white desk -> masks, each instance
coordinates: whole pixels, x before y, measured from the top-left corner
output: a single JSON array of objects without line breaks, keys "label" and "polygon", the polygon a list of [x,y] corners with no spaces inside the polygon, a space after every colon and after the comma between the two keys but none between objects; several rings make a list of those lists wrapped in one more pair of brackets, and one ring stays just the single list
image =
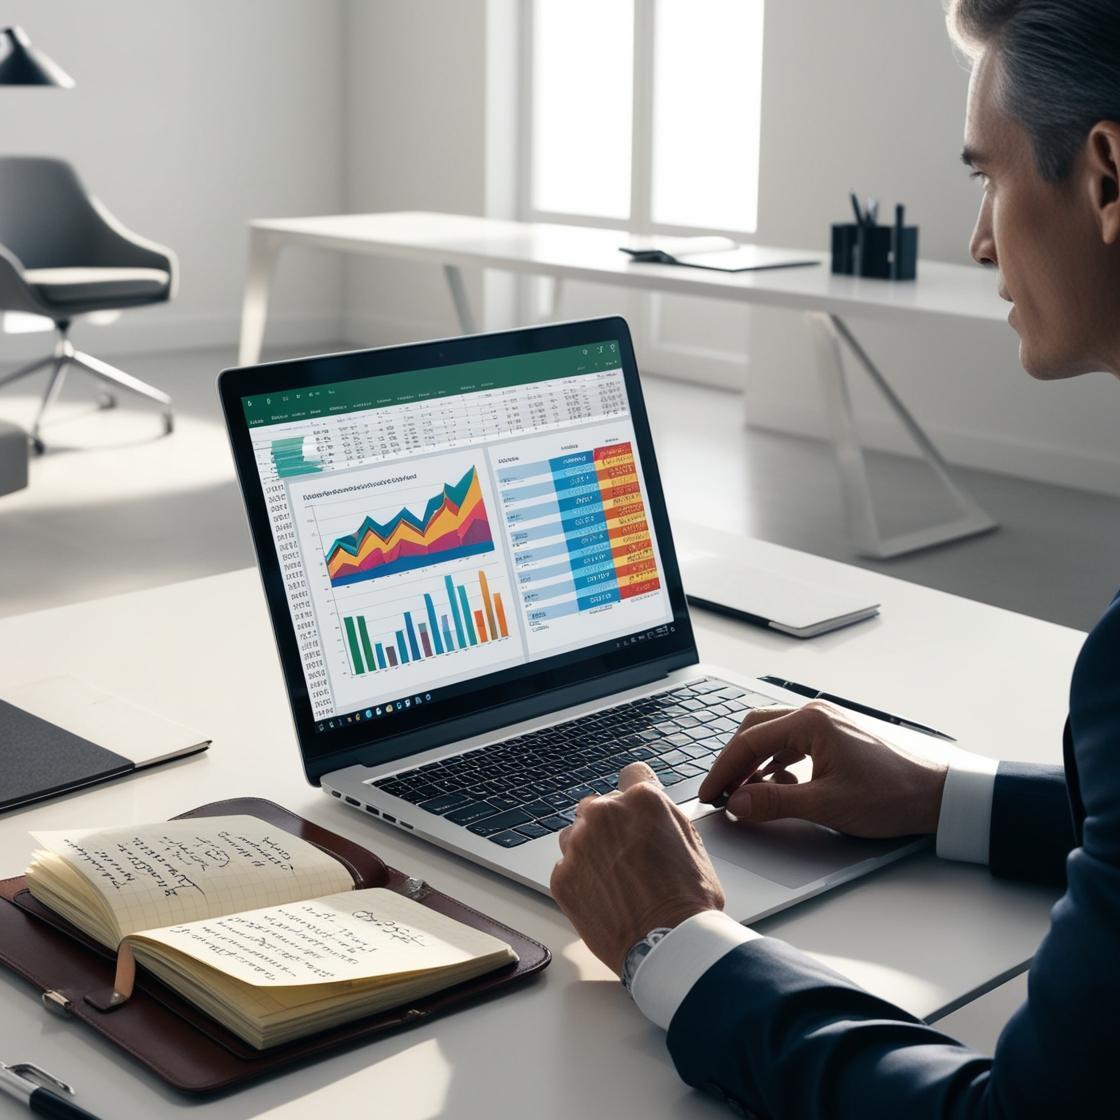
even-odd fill
[{"label": "white desk", "polygon": [[[618,249],[626,236],[618,231],[578,226],[516,222],[429,212],[400,212],[256,220],[250,224],[249,266],[244,298],[239,357],[241,365],[259,361],[264,334],[271,278],[279,251],[288,244],[442,265],[462,331],[469,334],[478,330],[462,279],[461,268],[498,268],[517,273],[549,277],[553,280],[552,318],[558,318],[563,281],[582,280],[642,290],[793,309],[803,312],[812,330],[854,547],[865,556],[890,557],[994,529],[994,521],[954,482],[940,453],[857,341],[847,320],[857,316],[907,325],[933,317],[1003,321],[1007,313],[991,275],[981,269],[922,260],[916,282],[892,282],[831,275],[826,258],[820,266],[728,274],[692,268],[630,262]],[[946,523],[887,538],[880,533],[848,390],[842,356],[845,347],[881,392],[959,509],[959,515]],[[816,255],[789,249],[792,260]]]},{"label": "white desk", "polygon": [[[257,574],[247,571],[0,620],[0,678],[10,688],[50,673],[71,673],[210,734],[215,741],[208,755],[0,817],[0,875],[19,873],[30,855],[29,830],[158,820],[219,797],[265,796],[373,848],[396,866],[409,870],[551,946],[556,959],[539,980],[506,997],[379,1041],[201,1106],[177,1097],[83,1028],[49,1015],[25,984],[0,972],[0,1061],[34,1061],[78,1086],[81,1104],[108,1120],[145,1120],[191,1109],[211,1120],[379,1115],[408,1120],[444,1115],[475,1117],[722,1116],[724,1111],[677,1080],[660,1032],[642,1019],[612,976],[586,950],[549,900],[339,805],[304,783]],[[880,619],[805,643],[708,615],[696,615],[700,653],[706,660],[828,685],[835,690],[956,733],[964,746],[1041,762],[1058,760],[1069,676],[1081,633],[771,545],[753,541],[743,561],[872,595],[883,603]],[[1054,892],[993,881],[987,871],[920,855],[770,919],[759,927],[815,953],[871,989],[926,1018],[938,1016],[1024,967],[1046,929]],[[27,1115],[0,1098],[0,1117]]]}]

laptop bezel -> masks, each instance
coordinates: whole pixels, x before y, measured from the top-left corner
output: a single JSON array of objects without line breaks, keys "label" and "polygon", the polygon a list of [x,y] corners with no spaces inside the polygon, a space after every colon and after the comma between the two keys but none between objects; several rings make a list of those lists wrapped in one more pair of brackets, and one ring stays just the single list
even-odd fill
[{"label": "laptop bezel", "polygon": [[[698,660],[629,330],[621,316],[278,361],[222,370],[218,388],[307,780],[318,785],[322,775],[352,764],[377,765],[470,737],[665,676]],[[572,652],[517,668],[534,670],[491,690],[500,694],[479,705],[477,695],[454,698],[426,709],[439,717],[392,732],[392,726],[361,722],[334,730],[324,750],[312,710],[242,398],[357,379],[617,340],[631,417],[645,481],[647,503],[662,560],[662,571],[673,614],[669,637],[577,658]]]}]

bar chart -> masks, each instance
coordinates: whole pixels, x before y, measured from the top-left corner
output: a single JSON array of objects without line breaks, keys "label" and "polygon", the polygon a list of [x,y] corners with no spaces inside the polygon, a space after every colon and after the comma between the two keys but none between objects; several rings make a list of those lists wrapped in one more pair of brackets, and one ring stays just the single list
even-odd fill
[{"label": "bar chart", "polygon": [[372,618],[362,612],[342,615],[352,672],[357,676],[384,671],[500,642],[509,638],[509,624],[500,591],[492,591],[485,571],[478,570],[471,581],[458,582],[450,575],[445,575],[440,583],[420,592],[412,606],[401,611],[398,619]]}]

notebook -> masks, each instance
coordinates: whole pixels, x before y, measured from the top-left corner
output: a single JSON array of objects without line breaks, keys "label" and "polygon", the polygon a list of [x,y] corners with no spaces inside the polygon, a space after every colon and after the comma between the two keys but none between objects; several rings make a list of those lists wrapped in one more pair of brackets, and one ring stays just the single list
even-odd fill
[{"label": "notebook", "polygon": [[7,691],[0,701],[0,740],[4,745],[4,766],[0,770],[0,812],[42,800],[205,750],[211,742],[185,726],[138,707],[71,676],[53,676]]},{"label": "notebook", "polygon": [[[119,849],[120,838],[69,833],[40,835],[43,851],[87,849],[114,878],[133,874],[140,885],[122,915],[126,926],[170,919],[178,924],[130,934],[130,943],[161,944],[173,937],[189,938],[209,919],[199,916],[232,904],[247,921],[261,923],[263,913],[315,904],[304,917],[353,949],[357,946],[341,929],[338,913],[349,912],[365,938],[378,935],[394,944],[393,952],[427,956],[432,945],[459,953],[439,990],[400,986],[393,1005],[315,1021],[313,1031],[285,1040],[277,1034],[260,1048],[198,1006],[184,977],[157,976],[141,959],[130,998],[113,999],[121,979],[120,956],[103,942],[114,918],[104,909],[86,932],[32,894],[25,876],[0,882],[0,964],[28,980],[48,1009],[94,1030],[177,1089],[198,1094],[231,1088],[268,1074],[287,1071],[294,1063],[446,1013],[538,973],[551,960],[547,948],[386,864],[368,850],[266,801],[249,798],[205,805],[162,827],[157,841]],[[223,882],[210,875],[205,905],[197,891],[161,860],[195,860],[200,854],[232,868]],[[322,994],[325,984],[342,985],[357,999],[369,994],[360,981],[321,979],[308,987]],[[422,981],[424,969],[401,969],[399,955],[392,966],[394,980]],[[271,886],[246,889],[244,880],[262,883],[261,862],[269,865]],[[281,919],[267,924],[271,936],[295,937]],[[288,985],[250,984],[268,1000]],[[160,870],[164,884],[136,871],[133,861]],[[484,957],[494,948],[503,959],[487,971]],[[166,891],[193,902],[158,900]],[[200,845],[185,839],[180,831],[211,841]],[[425,937],[424,947],[400,939]],[[257,913],[245,913],[245,901],[251,901]],[[340,1004],[323,1005],[333,1016]]]},{"label": "notebook", "polygon": [[113,828],[32,834],[40,847],[25,874],[32,897],[118,954],[113,1003],[131,999],[137,963],[257,1049],[264,1049],[427,995],[518,960],[513,948],[491,935],[429,910],[405,896],[384,888],[356,889],[347,868],[332,856],[256,817],[233,816]]},{"label": "notebook", "polygon": [[727,237],[707,236],[703,237],[670,237],[635,243],[619,248],[636,262],[673,264],[732,273],[737,272],[818,265],[820,258],[784,250],[750,244],[742,245]]}]

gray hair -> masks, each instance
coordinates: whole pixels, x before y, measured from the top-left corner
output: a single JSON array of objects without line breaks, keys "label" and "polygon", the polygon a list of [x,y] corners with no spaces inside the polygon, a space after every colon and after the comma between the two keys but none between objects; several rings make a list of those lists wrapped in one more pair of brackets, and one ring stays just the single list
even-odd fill
[{"label": "gray hair", "polygon": [[948,0],[947,22],[952,38],[971,60],[990,47],[995,50],[1000,66],[1002,108],[1031,136],[1036,165],[1042,178],[1058,183],[1070,173],[1074,157],[1094,125],[1101,121],[1120,121],[1120,4],[1115,0]]}]

